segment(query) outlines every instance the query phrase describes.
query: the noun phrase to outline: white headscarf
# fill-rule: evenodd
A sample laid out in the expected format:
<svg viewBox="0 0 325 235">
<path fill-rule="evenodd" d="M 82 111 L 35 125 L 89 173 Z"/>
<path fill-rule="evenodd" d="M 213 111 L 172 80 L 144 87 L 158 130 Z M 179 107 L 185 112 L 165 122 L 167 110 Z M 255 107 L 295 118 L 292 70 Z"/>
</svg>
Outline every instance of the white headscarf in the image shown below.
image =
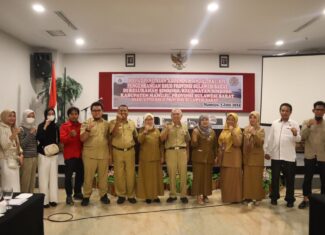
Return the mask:
<svg viewBox="0 0 325 235">
<path fill-rule="evenodd" d="M 35 126 L 35 122 L 31 124 L 30 125 L 27 121 L 27 116 L 32 113 L 36 113 L 34 111 L 30 109 L 26 109 L 23 113 L 21 125 L 22 126 L 29 129 L 37 127 Z"/>
</svg>

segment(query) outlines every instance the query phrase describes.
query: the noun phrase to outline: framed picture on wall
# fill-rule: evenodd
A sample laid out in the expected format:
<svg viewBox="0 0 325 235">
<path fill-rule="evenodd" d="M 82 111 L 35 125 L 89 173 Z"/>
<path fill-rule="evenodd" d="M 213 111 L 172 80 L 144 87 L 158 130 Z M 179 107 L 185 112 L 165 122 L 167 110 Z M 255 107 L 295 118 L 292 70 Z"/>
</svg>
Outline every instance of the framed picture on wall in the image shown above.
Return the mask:
<svg viewBox="0 0 325 235">
<path fill-rule="evenodd" d="M 135 54 L 125 54 L 125 66 L 128 67 L 135 67 Z"/>
<path fill-rule="evenodd" d="M 228 68 L 229 66 L 229 55 L 219 55 L 219 67 L 222 68 Z"/>
</svg>

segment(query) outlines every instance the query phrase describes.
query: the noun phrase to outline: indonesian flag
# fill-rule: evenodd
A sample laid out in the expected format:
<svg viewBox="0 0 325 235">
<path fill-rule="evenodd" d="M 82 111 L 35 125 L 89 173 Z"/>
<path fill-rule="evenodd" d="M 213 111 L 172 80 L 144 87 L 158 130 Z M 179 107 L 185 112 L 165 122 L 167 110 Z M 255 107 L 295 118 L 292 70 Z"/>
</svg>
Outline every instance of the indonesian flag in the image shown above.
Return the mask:
<svg viewBox="0 0 325 235">
<path fill-rule="evenodd" d="M 54 63 L 52 63 L 51 80 L 51 82 L 49 92 L 49 100 L 48 107 L 54 109 L 56 107 L 57 103 L 57 94 L 56 79 Z"/>
</svg>

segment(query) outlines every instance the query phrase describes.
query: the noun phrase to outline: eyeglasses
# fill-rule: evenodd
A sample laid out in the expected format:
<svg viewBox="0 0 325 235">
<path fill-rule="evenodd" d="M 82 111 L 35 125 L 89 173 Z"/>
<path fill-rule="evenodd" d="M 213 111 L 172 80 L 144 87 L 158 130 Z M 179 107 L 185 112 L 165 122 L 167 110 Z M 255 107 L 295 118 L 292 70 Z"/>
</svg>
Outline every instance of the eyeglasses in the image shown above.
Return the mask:
<svg viewBox="0 0 325 235">
<path fill-rule="evenodd" d="M 99 109 L 95 109 L 91 110 L 91 112 L 101 112 L 103 110 Z"/>
</svg>

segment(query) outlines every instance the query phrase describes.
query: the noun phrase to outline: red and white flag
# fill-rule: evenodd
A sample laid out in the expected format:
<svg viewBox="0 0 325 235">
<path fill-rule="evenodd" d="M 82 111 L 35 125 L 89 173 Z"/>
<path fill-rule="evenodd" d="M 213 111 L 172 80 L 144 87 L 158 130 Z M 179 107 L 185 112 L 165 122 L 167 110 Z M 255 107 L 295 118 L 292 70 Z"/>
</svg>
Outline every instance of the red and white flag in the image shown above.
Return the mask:
<svg viewBox="0 0 325 235">
<path fill-rule="evenodd" d="M 49 99 L 48 108 L 52 108 L 55 109 L 57 104 L 57 92 L 56 81 L 55 68 L 54 63 L 52 63 L 51 80 L 51 82 L 49 92 Z"/>
</svg>

